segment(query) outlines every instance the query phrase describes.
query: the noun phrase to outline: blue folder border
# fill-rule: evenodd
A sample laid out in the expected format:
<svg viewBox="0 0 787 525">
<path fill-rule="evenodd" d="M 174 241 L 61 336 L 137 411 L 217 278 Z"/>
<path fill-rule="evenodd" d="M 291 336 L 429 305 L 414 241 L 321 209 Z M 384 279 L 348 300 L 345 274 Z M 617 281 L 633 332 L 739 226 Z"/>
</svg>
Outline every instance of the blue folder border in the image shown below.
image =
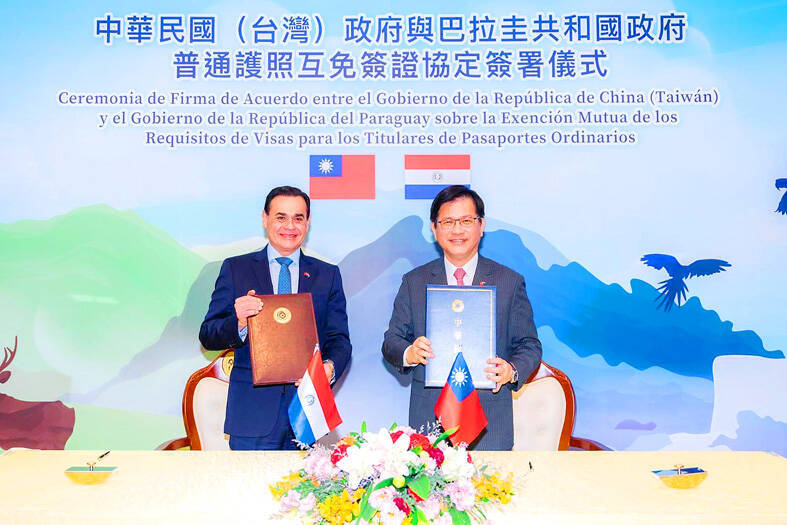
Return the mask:
<svg viewBox="0 0 787 525">
<path fill-rule="evenodd" d="M 496 286 L 465 286 L 443 285 L 427 285 L 424 292 L 425 308 L 425 326 L 429 327 L 428 312 L 429 311 L 427 298 L 430 291 L 441 291 L 460 292 L 464 293 L 469 292 L 477 293 L 484 292 L 489 292 L 491 296 L 490 305 L 490 340 L 489 357 L 496 357 Z M 495 384 L 490 382 L 485 375 L 481 380 L 474 378 L 473 382 L 476 389 L 493 389 Z M 436 383 L 427 379 L 425 373 L 425 386 L 430 387 L 443 387 L 445 382 Z"/>
</svg>

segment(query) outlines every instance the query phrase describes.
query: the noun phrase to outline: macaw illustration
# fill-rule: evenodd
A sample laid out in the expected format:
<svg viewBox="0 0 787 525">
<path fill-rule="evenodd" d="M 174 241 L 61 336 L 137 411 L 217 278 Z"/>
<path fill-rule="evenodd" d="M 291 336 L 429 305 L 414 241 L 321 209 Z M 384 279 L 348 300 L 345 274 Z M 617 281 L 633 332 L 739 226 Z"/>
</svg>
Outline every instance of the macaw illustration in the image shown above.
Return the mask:
<svg viewBox="0 0 787 525">
<path fill-rule="evenodd" d="M 782 196 L 782 197 L 776 210 L 774 211 L 787 215 L 787 191 Z M 777 189 L 787 189 L 787 178 L 781 178 L 775 180 L 775 185 Z"/>
<path fill-rule="evenodd" d="M 731 266 L 728 262 L 717 259 L 703 259 L 697 260 L 687 266 L 681 265 L 675 257 L 665 254 L 646 254 L 641 259 L 645 264 L 656 269 L 665 269 L 670 277 L 660 283 L 658 289 L 660 294 L 656 299 L 659 303 L 657 308 L 663 307 L 666 312 L 670 311 L 676 299 L 679 306 L 685 300 L 688 289 L 683 279 L 699 276 L 706 276 L 725 271 L 725 268 Z"/>
</svg>

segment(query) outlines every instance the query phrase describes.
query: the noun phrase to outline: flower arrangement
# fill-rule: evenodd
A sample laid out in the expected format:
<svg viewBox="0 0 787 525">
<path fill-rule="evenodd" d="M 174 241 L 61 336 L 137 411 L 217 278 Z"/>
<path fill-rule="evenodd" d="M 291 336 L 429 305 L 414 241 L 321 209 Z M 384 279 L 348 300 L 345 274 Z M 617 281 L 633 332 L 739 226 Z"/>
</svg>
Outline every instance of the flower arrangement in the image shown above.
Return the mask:
<svg viewBox="0 0 787 525">
<path fill-rule="evenodd" d="M 477 466 L 463 444 L 452 448 L 447 439 L 456 429 L 440 433 L 436 430 L 420 434 L 410 427 L 394 427 L 374 433 L 367 432 L 364 424 L 360 433 L 351 433 L 330 449 L 319 445 L 308 450 L 303 467 L 270 486 L 274 498 L 279 501 L 278 516 L 296 515 L 306 523 L 338 525 L 354 522 L 413 525 L 430 523 L 439 525 L 464 524 L 485 519 L 484 508 L 486 504 L 508 504 L 513 494 L 512 474 L 489 473 L 486 466 Z"/>
</svg>

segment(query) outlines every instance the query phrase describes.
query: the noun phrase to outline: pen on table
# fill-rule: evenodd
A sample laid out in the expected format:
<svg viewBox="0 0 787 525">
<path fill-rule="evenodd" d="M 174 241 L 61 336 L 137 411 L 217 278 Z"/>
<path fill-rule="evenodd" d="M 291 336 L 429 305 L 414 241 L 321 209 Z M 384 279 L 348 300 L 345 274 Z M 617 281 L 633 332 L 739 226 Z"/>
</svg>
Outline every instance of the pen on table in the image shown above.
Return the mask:
<svg viewBox="0 0 787 525">
<path fill-rule="evenodd" d="M 107 451 L 104 453 L 97 457 L 99 461 L 109 454 L 110 452 L 111 451 Z"/>
<path fill-rule="evenodd" d="M 532 471 L 534 470 L 533 466 L 531 461 L 528 461 L 529 466 L 529 470 Z"/>
</svg>

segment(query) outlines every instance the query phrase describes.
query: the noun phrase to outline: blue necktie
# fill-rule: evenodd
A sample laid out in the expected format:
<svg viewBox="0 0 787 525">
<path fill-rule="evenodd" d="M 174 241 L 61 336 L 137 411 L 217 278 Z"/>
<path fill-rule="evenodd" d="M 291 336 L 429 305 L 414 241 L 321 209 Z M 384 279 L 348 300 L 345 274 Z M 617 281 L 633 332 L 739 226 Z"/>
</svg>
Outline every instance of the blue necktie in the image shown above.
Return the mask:
<svg viewBox="0 0 787 525">
<path fill-rule="evenodd" d="M 279 257 L 275 259 L 281 266 L 279 274 L 277 294 L 290 294 L 292 290 L 291 285 L 291 277 L 289 269 L 289 265 L 293 263 L 293 260 L 287 257 Z"/>
</svg>

